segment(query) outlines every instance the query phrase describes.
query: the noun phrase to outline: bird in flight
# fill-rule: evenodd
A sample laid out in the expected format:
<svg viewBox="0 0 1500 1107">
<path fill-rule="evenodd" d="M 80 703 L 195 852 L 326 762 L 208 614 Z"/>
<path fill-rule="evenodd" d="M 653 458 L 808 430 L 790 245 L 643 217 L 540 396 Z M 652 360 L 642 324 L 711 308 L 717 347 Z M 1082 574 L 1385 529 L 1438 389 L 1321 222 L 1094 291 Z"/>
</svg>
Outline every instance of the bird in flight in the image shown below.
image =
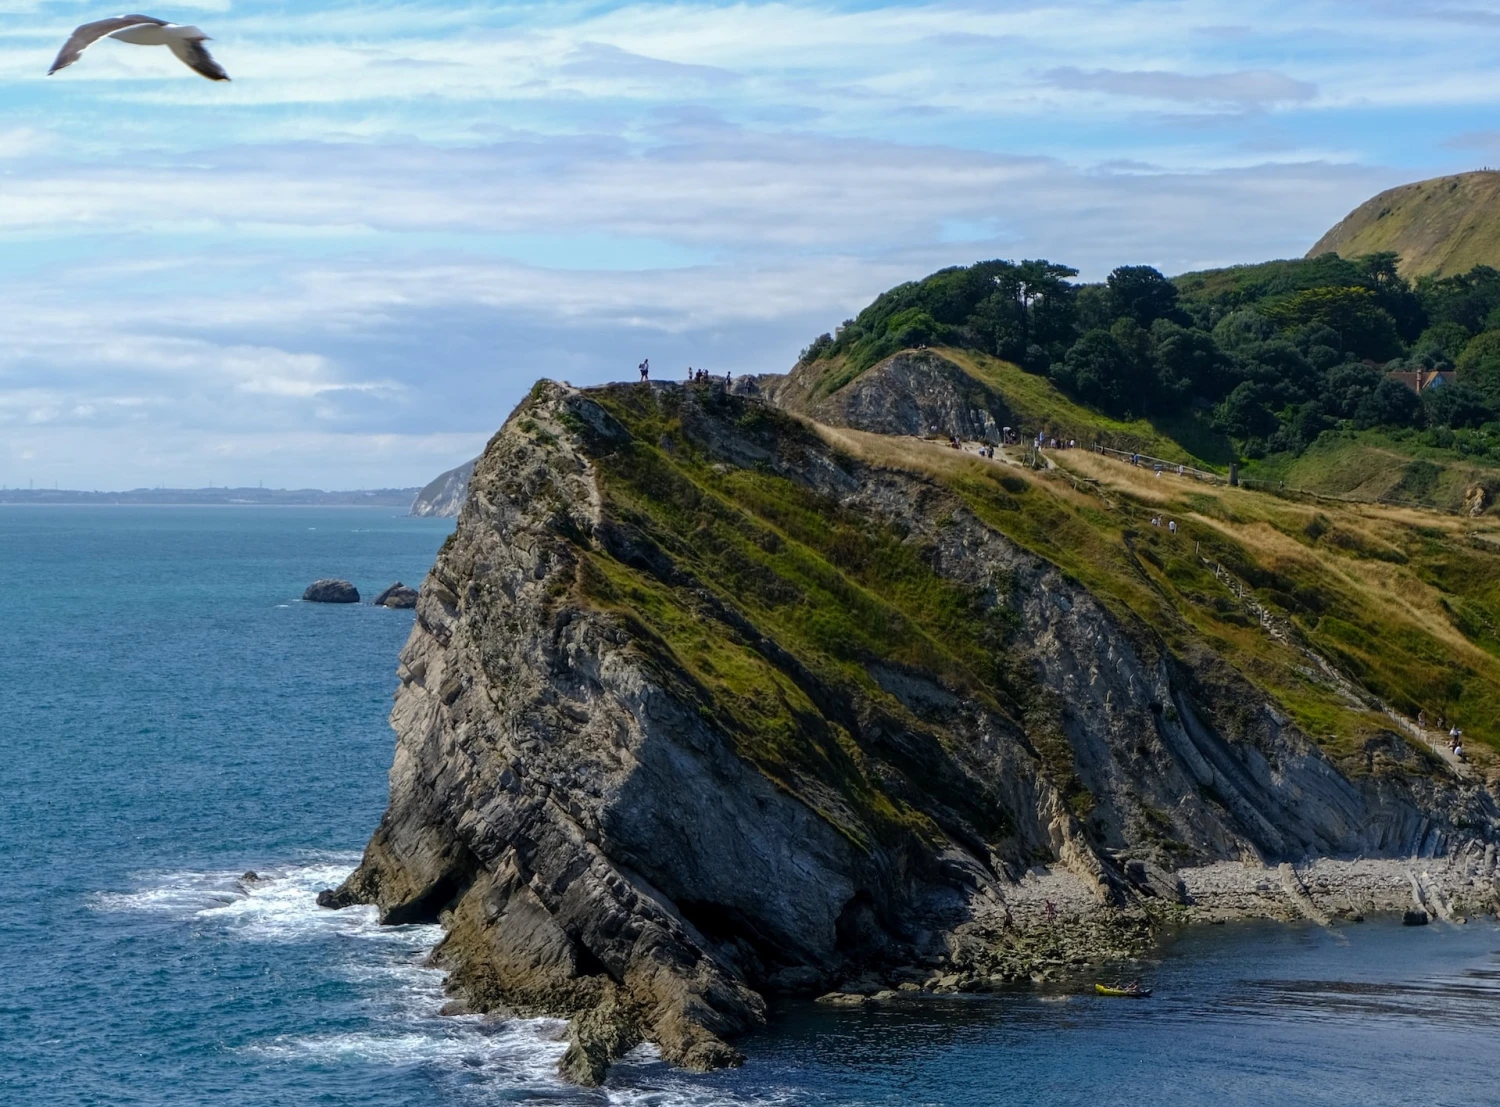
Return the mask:
<svg viewBox="0 0 1500 1107">
<path fill-rule="evenodd" d="M 190 25 L 179 25 L 145 15 L 123 15 L 90 22 L 77 27 L 63 46 L 48 72 L 49 76 L 75 62 L 87 47 L 104 36 L 132 44 L 151 46 L 166 45 L 178 59 L 205 78 L 217 81 L 229 81 L 229 76 L 203 45 L 210 38 L 201 29 Z"/>
</svg>

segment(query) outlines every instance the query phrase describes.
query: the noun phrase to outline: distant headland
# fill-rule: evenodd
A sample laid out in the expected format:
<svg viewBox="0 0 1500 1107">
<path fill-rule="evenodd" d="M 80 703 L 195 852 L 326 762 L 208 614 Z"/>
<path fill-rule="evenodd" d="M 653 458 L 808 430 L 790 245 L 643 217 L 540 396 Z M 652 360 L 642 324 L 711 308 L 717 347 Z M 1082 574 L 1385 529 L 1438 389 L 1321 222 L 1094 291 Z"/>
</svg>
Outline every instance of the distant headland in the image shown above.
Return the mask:
<svg viewBox="0 0 1500 1107">
<path fill-rule="evenodd" d="M 414 488 L 332 491 L 313 489 L 285 489 L 209 487 L 194 489 L 141 488 L 124 491 L 88 491 L 64 489 L 18 489 L 0 488 L 0 505 L 245 506 L 375 506 L 408 509 L 419 489 Z"/>
</svg>

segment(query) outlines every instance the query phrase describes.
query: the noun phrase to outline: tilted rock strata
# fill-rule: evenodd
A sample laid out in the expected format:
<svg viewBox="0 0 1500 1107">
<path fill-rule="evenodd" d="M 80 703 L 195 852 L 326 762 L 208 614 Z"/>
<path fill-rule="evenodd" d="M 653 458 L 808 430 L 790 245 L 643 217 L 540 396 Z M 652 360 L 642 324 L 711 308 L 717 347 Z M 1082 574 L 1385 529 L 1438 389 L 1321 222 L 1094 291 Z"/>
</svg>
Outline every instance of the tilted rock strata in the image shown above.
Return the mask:
<svg viewBox="0 0 1500 1107">
<path fill-rule="evenodd" d="M 1097 903 L 1138 903 L 1176 885 L 1160 868 L 1234 858 L 1274 861 L 1325 852 L 1428 853 L 1494 824 L 1489 794 L 1428 778 L 1415 763 L 1384 776 L 1351 781 L 1226 661 L 1205 649 L 1174 657 L 1149 628 L 1109 609 L 1051 565 L 988 527 L 939 483 L 908 471 L 872 468 L 841 454 L 800 423 L 726 390 L 662 385 L 584 391 L 541 383 L 480 459 L 459 524 L 422 588 L 391 720 L 398 733 L 389 807 L 357 871 L 324 904 L 377 903 L 386 922 L 442 920 L 449 932 L 436 954 L 470 1009 L 571 1017 L 563 1074 L 582 1084 L 601 1081 L 611 1061 L 643 1039 L 657 1043 L 668 1062 L 700 1070 L 736 1061 L 729 1039 L 763 1020 L 763 993 L 821 994 L 851 975 L 950 962 L 966 941 L 978 949 L 1010 921 L 1006 900 L 1037 861 L 1068 871 Z M 817 637 L 828 596 L 884 626 L 901 650 L 830 658 L 840 641 Z M 870 550 L 904 565 L 917 602 L 871 576 Z M 948 605 L 962 622 L 927 626 L 928 610 Z M 810 538 L 827 519 L 838 523 L 822 548 Z"/>
</svg>

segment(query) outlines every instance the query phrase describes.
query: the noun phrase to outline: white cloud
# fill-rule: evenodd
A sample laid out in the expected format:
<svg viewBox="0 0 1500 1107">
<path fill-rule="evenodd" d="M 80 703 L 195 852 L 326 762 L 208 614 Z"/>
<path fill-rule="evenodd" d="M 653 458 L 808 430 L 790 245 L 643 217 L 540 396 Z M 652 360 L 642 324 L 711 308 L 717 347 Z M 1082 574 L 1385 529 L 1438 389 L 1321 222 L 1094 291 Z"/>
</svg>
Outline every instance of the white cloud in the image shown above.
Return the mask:
<svg viewBox="0 0 1500 1107">
<path fill-rule="evenodd" d="M 78 3 L 20 4 L 0 32 L 0 189 L 0 423 L 19 445 L 0 462 L 106 474 L 190 465 L 194 449 L 244 467 L 304 464 L 302 483 L 348 483 L 352 457 L 387 475 L 398 451 L 446 434 L 477 445 L 537 375 L 603 380 L 652 350 L 654 360 L 746 371 L 783 369 L 801 345 L 895 282 L 982 256 L 1052 256 L 1098 278 L 1119 262 L 1148 262 L 1169 271 L 1296 253 L 1378 188 L 1460 166 L 1447 136 L 1487 132 L 1500 72 L 1476 28 L 1500 12 L 1494 4 L 1397 4 L 1388 0 L 975 0 L 842 6 L 829 2 L 348 4 L 205 0 L 190 5 L 235 82 L 219 87 L 192 76 L 166 53 L 104 42 L 59 77 L 42 76 L 58 43 L 85 10 Z M 429 476 L 426 453 L 400 484 Z"/>
</svg>

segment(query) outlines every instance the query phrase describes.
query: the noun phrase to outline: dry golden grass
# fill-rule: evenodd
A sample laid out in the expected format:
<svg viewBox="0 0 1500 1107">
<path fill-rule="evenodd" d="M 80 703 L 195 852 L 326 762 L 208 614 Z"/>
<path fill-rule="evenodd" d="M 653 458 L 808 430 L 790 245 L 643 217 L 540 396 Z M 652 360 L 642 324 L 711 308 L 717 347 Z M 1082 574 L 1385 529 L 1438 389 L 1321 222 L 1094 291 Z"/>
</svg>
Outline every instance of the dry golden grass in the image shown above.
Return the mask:
<svg viewBox="0 0 1500 1107">
<path fill-rule="evenodd" d="M 1370 733 L 1389 726 L 1383 715 L 1353 712 L 1297 675 L 1307 664 L 1294 645 L 1270 640 L 1258 627 L 1226 622 L 1222 607 L 1205 606 L 1216 582 L 1199 558 L 1225 563 L 1254 590 L 1260 603 L 1295 624 L 1311 645 L 1354 680 L 1412 716 L 1419 705 L 1456 721 L 1479 742 L 1500 739 L 1500 532 L 1490 523 L 1410 507 L 1299 501 L 1138 467 L 1083 450 L 1052 452 L 1055 471 L 1034 472 L 929 441 L 812 425 L 826 442 L 869 465 L 910 471 L 954 489 L 981 508 L 985 490 L 996 488 L 996 467 L 1028 480 L 1027 510 L 985 516 L 1010 536 L 1077 577 L 1109 603 L 1121 605 L 1163 632 L 1169 643 L 1186 644 L 1182 634 L 1205 636 L 1300 718 L 1306 729 L 1348 754 Z M 1176 538 L 1147 524 L 1153 514 L 1179 522 Z"/>
</svg>

